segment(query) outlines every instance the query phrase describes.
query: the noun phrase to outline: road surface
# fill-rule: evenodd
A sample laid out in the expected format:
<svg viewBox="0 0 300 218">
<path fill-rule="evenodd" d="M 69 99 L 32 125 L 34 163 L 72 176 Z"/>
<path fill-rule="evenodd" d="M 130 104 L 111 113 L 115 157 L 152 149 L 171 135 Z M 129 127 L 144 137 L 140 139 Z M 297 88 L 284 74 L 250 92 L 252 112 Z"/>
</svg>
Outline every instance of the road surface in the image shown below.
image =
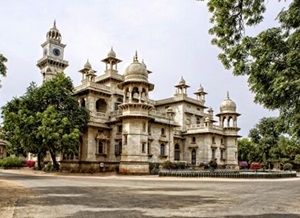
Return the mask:
<svg viewBox="0 0 300 218">
<path fill-rule="evenodd" d="M 223 217 L 245 217 L 249 218 L 282 217 L 296 218 L 300 216 L 300 178 L 269 180 L 258 179 L 254 180 L 238 179 L 204 178 L 162 178 L 155 176 L 120 176 L 116 175 L 104 176 L 69 176 L 42 174 L 32 175 L 21 174 L 16 170 L 0 170 L 0 197 L 7 192 L 13 201 L 13 205 L 5 204 L 0 205 L 0 211 L 7 211 L 1 216 L 18 218 L 25 217 L 37 217 L 41 218 L 64 217 L 110 217 L 114 218 L 121 217 Z"/>
</svg>

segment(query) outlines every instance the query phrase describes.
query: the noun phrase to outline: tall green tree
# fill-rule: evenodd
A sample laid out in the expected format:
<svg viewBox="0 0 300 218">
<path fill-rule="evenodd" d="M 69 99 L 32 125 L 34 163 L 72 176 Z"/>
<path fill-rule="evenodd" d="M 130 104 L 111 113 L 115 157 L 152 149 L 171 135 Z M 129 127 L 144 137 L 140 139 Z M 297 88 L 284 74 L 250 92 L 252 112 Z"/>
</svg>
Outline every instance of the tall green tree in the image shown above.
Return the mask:
<svg viewBox="0 0 300 218">
<path fill-rule="evenodd" d="M 272 147 L 277 146 L 279 139 L 279 138 L 282 133 L 278 120 L 278 118 L 272 117 L 265 117 L 260 120 L 258 124 L 256 124 L 254 128 L 250 129 L 249 133 L 249 137 L 253 143 L 257 145 L 259 149 L 259 151 L 262 155 L 261 161 L 265 162 L 270 160 Z"/>
<path fill-rule="evenodd" d="M 250 89 L 255 95 L 254 101 L 269 109 L 279 109 L 281 121 L 284 125 L 286 132 L 296 137 L 300 138 L 300 85 L 300 0 L 293 0 L 289 6 L 281 11 L 278 15 L 274 15 L 274 19 L 277 19 L 279 25 L 275 27 L 271 27 L 254 36 L 247 35 L 247 29 L 259 24 L 263 21 L 265 11 L 268 4 L 268 0 L 229 0 L 225 1 L 215 0 L 208 0 L 207 6 L 212 15 L 210 20 L 213 26 L 208 32 L 214 36 L 212 43 L 220 48 L 223 52 L 218 56 L 226 69 L 232 69 L 234 75 L 247 75 Z"/>
<path fill-rule="evenodd" d="M 251 141 L 247 138 L 243 138 L 238 141 L 238 160 L 241 161 L 245 161 L 248 163 L 257 162 L 261 162 L 262 158 L 262 154 L 258 145 Z"/>
<path fill-rule="evenodd" d="M 5 64 L 7 62 L 7 58 L 5 58 L 1 53 L 0 55 L 0 75 L 5 77 L 7 73 L 7 68 Z M 0 89 L 1 87 L 1 79 L 0 81 Z"/>
<path fill-rule="evenodd" d="M 7 140 L 11 142 L 11 149 L 14 150 L 22 149 L 26 152 L 30 152 L 38 155 L 38 159 L 42 158 L 46 151 L 50 152 L 55 168 L 58 169 L 58 165 L 56 158 L 56 153 L 78 153 L 79 138 L 88 123 L 89 117 L 89 113 L 85 108 L 79 107 L 77 100 L 72 95 L 74 87 L 70 78 L 65 76 L 63 73 L 58 73 L 56 77 L 51 80 L 44 82 L 42 86 L 37 88 L 34 83 L 29 86 L 24 96 L 14 99 L 3 107 L 2 116 L 4 121 L 3 130 Z"/>
</svg>

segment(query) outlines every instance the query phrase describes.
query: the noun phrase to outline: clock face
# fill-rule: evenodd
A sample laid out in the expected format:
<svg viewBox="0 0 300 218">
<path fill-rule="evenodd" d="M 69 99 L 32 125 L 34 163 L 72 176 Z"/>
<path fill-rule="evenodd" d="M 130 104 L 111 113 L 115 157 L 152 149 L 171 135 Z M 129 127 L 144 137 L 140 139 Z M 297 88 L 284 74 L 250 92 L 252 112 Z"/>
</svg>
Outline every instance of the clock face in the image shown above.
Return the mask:
<svg viewBox="0 0 300 218">
<path fill-rule="evenodd" d="M 53 53 L 55 56 L 59 56 L 60 54 L 60 50 L 56 48 L 53 49 Z"/>
</svg>

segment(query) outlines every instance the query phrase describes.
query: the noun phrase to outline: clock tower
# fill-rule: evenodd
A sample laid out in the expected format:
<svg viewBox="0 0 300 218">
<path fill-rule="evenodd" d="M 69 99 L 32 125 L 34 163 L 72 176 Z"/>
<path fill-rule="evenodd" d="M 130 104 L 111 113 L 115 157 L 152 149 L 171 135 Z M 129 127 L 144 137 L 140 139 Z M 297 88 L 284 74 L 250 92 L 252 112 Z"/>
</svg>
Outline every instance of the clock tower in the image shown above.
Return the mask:
<svg viewBox="0 0 300 218">
<path fill-rule="evenodd" d="M 37 65 L 40 69 L 43 76 L 43 81 L 51 79 L 55 76 L 57 72 L 63 72 L 66 67 L 68 66 L 68 62 L 63 59 L 64 53 L 64 49 L 66 45 L 61 43 L 61 35 L 59 31 L 56 27 L 56 22 L 54 21 L 53 27 L 47 32 L 47 36 L 46 40 L 41 46 L 43 50 L 43 56 L 39 61 L 38 59 Z"/>
</svg>

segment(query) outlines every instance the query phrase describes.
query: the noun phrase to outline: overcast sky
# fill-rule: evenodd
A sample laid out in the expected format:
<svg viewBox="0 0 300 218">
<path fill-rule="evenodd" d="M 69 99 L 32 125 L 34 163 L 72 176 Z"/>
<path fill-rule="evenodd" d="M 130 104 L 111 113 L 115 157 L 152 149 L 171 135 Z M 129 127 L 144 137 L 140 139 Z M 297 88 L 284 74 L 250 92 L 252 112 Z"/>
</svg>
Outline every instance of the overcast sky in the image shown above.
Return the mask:
<svg viewBox="0 0 300 218">
<path fill-rule="evenodd" d="M 206 97 L 206 106 L 213 108 L 215 114 L 219 113 L 219 106 L 226 97 L 226 92 L 229 91 L 231 99 L 237 103 L 237 112 L 242 114 L 238 120 L 238 124 L 241 128 L 240 135 L 247 137 L 249 130 L 264 116 L 276 116 L 277 112 L 268 111 L 261 106 L 253 103 L 254 95 L 249 91 L 246 77 L 234 77 L 230 71 L 226 71 L 216 56 L 220 51 L 210 43 L 212 37 L 208 33 L 208 29 L 212 26 L 209 22 L 210 15 L 204 2 L 199 2 L 195 0 L 84 0 L 46 0 L 0 0 L 0 52 L 8 58 L 8 77 L 1 78 L 3 86 L 0 90 L 0 107 L 4 105 L 15 96 L 21 96 L 32 81 L 40 85 L 42 81 L 42 76 L 36 64 L 38 59 L 42 58 L 42 49 L 40 45 L 46 40 L 46 33 L 53 25 L 54 18 L 62 37 L 62 43 L 67 44 L 65 51 L 65 60 L 69 61 L 69 67 L 65 70 L 66 74 L 72 78 L 75 86 L 80 84 L 81 76 L 78 72 L 88 59 L 99 76 L 103 73 L 105 66 L 100 60 L 105 58 L 112 46 L 119 59 L 124 61 L 118 65 L 119 72 L 123 74 L 126 67 L 131 63 L 135 51 L 138 50 L 139 60 L 143 59 L 149 69 L 153 72 L 149 77 L 149 82 L 155 84 L 155 88 L 150 95 L 151 99 L 156 100 L 172 96 L 175 92 L 175 86 L 182 76 L 190 87 L 188 91 L 189 97 L 194 97 L 194 93 L 201 83 L 208 95 Z M 265 22 L 261 25 L 249 31 L 253 34 L 271 25 L 276 25 L 275 19 L 276 15 L 287 3 L 273 0 L 267 3 L 267 10 Z"/>
</svg>

